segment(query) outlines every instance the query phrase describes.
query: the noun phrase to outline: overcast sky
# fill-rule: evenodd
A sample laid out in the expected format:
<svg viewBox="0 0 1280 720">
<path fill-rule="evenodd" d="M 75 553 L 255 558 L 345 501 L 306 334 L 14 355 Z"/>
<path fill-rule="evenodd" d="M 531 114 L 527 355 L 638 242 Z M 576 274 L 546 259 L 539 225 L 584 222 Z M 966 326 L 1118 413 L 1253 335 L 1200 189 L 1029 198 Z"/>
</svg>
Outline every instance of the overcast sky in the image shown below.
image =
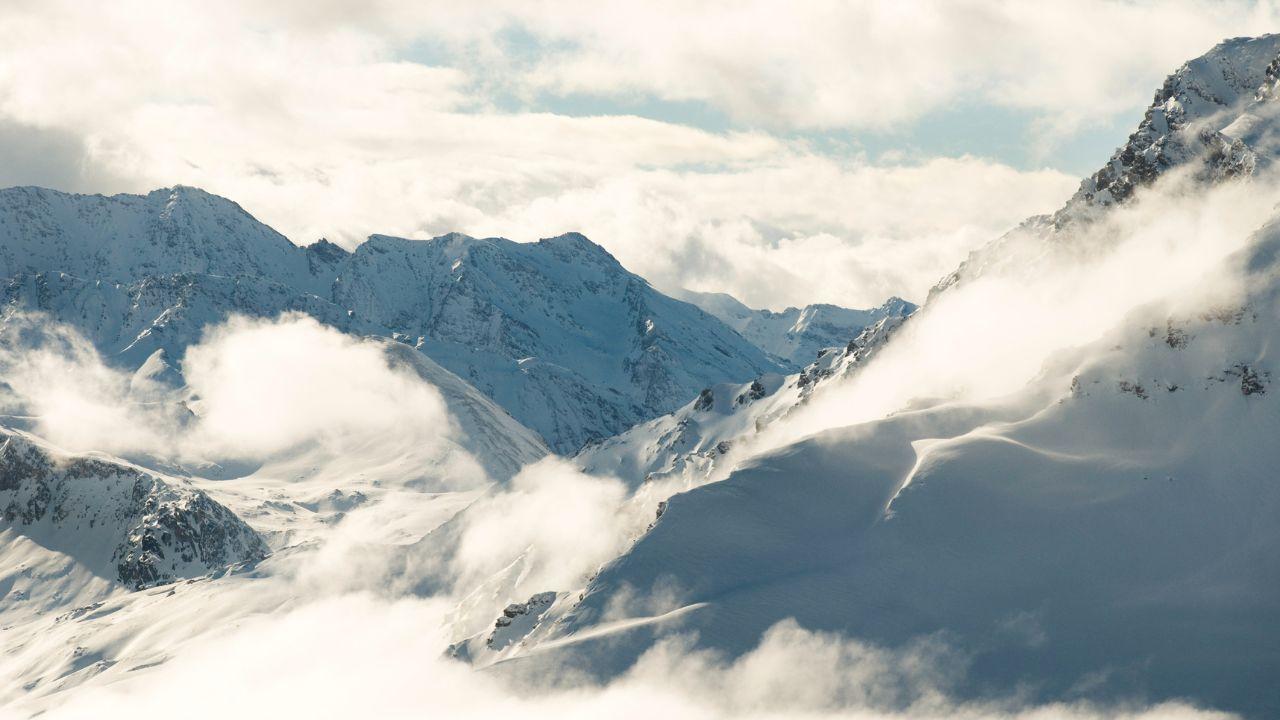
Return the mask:
<svg viewBox="0 0 1280 720">
<path fill-rule="evenodd" d="M 4 0 L 0 16 L 0 185 L 35 184 L 82 192 L 139 192 L 175 184 L 194 185 L 230 197 L 301 245 L 323 236 L 352 248 L 373 232 L 425 238 L 451 231 L 532 240 L 578 229 L 659 287 L 730 292 L 752 305 L 774 307 L 823 301 L 868 307 L 894 294 L 917 300 L 968 252 L 1030 214 L 1054 210 L 1125 139 L 1166 74 L 1227 36 L 1260 34 L 1276 27 L 1277 5 L 1251 2 L 1005 2 L 989 0 L 930 2 L 585 2 L 257 1 L 87 3 L 71 0 Z"/>
</svg>

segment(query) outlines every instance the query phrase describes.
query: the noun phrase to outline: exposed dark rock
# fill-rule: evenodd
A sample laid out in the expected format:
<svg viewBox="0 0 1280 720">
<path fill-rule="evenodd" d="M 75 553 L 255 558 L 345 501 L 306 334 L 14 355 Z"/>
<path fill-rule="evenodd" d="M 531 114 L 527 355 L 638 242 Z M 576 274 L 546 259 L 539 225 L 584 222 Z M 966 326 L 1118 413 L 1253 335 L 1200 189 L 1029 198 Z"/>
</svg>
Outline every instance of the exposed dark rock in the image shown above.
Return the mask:
<svg viewBox="0 0 1280 720">
<path fill-rule="evenodd" d="M 3 521 L 19 530 L 38 524 L 50 524 L 74 547 L 76 534 L 83 533 L 114 548 L 110 558 L 113 579 L 136 589 L 201 575 L 229 565 L 260 560 L 269 553 L 264 541 L 236 515 L 195 488 L 170 483 L 129 465 L 90 457 L 59 457 L 20 435 L 5 433 L 0 448 L 0 504 Z"/>
</svg>

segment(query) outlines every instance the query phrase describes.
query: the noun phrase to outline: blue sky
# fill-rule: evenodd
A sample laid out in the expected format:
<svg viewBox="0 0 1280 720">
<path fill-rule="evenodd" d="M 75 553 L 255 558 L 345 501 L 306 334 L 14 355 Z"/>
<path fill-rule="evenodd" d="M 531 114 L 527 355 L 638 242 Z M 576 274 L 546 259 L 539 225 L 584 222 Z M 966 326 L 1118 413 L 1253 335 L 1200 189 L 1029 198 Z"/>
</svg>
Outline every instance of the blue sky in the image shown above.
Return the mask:
<svg viewBox="0 0 1280 720">
<path fill-rule="evenodd" d="M 492 106 L 509 113 L 536 112 L 578 117 L 630 115 L 697 128 L 715 133 L 762 130 L 809 142 L 822 151 L 839 154 L 851 153 L 897 161 L 942 156 L 954 157 L 973 155 L 992 159 L 1021 170 L 1052 168 L 1081 177 L 1093 173 L 1123 143 L 1141 115 L 1141 105 L 1125 108 L 1105 117 L 1096 117 L 1047 139 L 1041 125 L 1041 113 L 1034 109 L 1003 106 L 977 97 L 959 97 L 891 128 L 831 128 L 818 130 L 753 126 L 734 119 L 711 103 L 699 99 L 671 100 L 640 92 L 594 94 L 543 92 L 515 94 L 501 84 L 479 81 L 478 90 Z M 546 42 L 517 27 L 507 27 L 497 33 L 495 41 L 511 64 L 535 65 L 550 54 L 578 50 L 572 42 Z M 434 67 L 460 67 L 466 60 L 448 46 L 427 37 L 410 43 L 396 55 L 404 60 Z M 1152 93 L 1158 80 L 1151 76 Z"/>
</svg>

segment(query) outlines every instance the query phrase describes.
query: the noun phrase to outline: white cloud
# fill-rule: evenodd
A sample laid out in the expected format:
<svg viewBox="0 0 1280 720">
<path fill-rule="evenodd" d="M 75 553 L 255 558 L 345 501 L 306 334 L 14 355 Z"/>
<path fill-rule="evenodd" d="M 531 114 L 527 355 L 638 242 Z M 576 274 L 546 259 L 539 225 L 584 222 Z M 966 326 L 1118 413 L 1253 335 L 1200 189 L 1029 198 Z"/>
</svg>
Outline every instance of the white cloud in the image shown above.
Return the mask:
<svg viewBox="0 0 1280 720">
<path fill-rule="evenodd" d="M 935 643 L 924 643 L 895 653 L 781 622 L 763 636 L 758 647 L 734 661 L 691 649 L 683 637 L 660 642 L 619 679 L 603 685 L 573 679 L 571 675 L 518 680 L 472 671 L 466 665 L 441 658 L 440 622 L 446 608 L 437 601 L 380 601 L 365 595 L 348 595 L 316 602 L 286 613 L 252 618 L 186 650 L 160 667 L 131 675 L 113 684 L 81 689 L 45 718 L 107 717 L 164 714 L 179 708 L 185 717 L 308 717 L 321 718 L 429 716 L 459 718 L 527 717 L 554 718 L 862 718 L 869 719 L 984 718 L 1083 720 L 1088 718 L 1221 719 L 1229 716 L 1171 702 L 1148 708 L 1094 707 L 1083 703 L 1030 706 L 1015 701 L 970 703 L 950 699 L 946 693 L 959 660 Z"/>
<path fill-rule="evenodd" d="M 407 371 L 392 369 L 379 344 L 347 336 L 302 315 L 288 314 L 269 321 L 236 317 L 209 328 L 200 343 L 190 346 L 180 364 L 187 384 L 180 393 L 143 392 L 135 379 L 106 365 L 89 342 L 75 332 L 38 315 L 7 316 L 0 339 L 0 375 L 5 379 L 0 406 L 6 413 L 22 415 L 37 434 L 71 452 L 102 451 L 127 455 L 147 455 L 189 463 L 270 460 L 306 450 L 312 460 L 364 458 L 368 471 L 397 457 L 411 455 L 418 463 L 431 463 L 443 487 L 473 487 L 487 481 L 483 471 L 460 443 L 460 434 L 438 389 Z"/>
<path fill-rule="evenodd" d="M 6 172 L 8 182 L 63 182 L 79 190 L 141 191 L 182 182 L 230 196 L 301 244 L 325 236 L 353 245 L 374 231 L 422 238 L 454 230 L 529 240 L 579 229 L 658 285 L 729 291 L 760 307 L 826 301 L 865 306 L 897 293 L 914 299 L 969 250 L 1031 214 L 1053 210 L 1073 189 L 1074 179 L 1055 171 L 1021 172 L 995 162 L 972 158 L 880 162 L 798 139 L 789 131 L 808 128 L 891 129 L 956 104 L 975 103 L 1031 111 L 1048 139 L 1140 109 L 1165 74 L 1227 35 L 1265 31 L 1277 15 L 1270 2 L 1108 2 L 1019 4 L 986 0 L 890 3 L 480 3 L 251 3 L 133 2 L 92 5 L 58 0 L 7 4 L 0 12 L 0 122 L 60 139 L 59 170 Z M 503 96 L 534 98 L 547 93 L 694 102 L 730 115 L 744 131 L 710 132 L 681 124 L 623 116 L 578 117 L 499 110 Z"/>
<path fill-rule="evenodd" d="M 449 560 L 460 587 L 473 588 L 516 562 L 520 564 L 519 581 L 511 592 L 513 597 L 526 597 L 537 592 L 577 587 L 584 582 L 587 574 L 618 555 L 642 526 L 634 527 L 623 503 L 627 496 L 626 486 L 616 478 L 588 476 L 563 459 L 549 457 L 525 468 L 511 480 L 509 488 L 481 500 L 462 514 L 462 530 L 459 541 Z"/>
<path fill-rule="evenodd" d="M 258 320 L 236 317 L 207 331 L 199 344 L 189 347 L 182 362 L 183 375 L 197 399 L 191 404 L 199 419 L 187 444 L 218 457 L 259 458 L 303 445 L 319 444 L 340 453 L 391 437 L 406 447 L 457 434 L 439 391 L 414 376 L 391 369 L 379 345 L 354 339 L 302 315 L 286 315 L 277 320 Z"/>
</svg>

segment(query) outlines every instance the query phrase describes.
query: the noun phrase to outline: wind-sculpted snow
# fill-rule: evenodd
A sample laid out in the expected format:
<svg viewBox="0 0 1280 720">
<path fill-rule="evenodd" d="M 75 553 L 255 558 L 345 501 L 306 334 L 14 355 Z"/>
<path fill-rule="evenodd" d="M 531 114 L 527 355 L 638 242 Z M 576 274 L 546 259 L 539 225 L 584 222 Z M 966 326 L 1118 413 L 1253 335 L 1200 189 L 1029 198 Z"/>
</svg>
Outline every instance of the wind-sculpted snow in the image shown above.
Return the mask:
<svg viewBox="0 0 1280 720">
<path fill-rule="evenodd" d="M 700 646 L 738 655 L 782 618 L 897 648 L 939 632 L 971 654 L 970 694 L 1017 685 L 1037 699 L 1084 695 L 1097 699 L 1182 697 L 1264 718 L 1280 711 L 1270 678 L 1280 673 L 1272 648 L 1280 644 L 1280 604 L 1269 589 L 1280 582 L 1280 561 L 1268 551 L 1280 541 L 1274 436 L 1280 428 L 1270 352 L 1280 338 L 1275 174 L 1261 161 L 1238 173 L 1215 173 L 1214 142 L 1209 142 L 1129 196 L 1098 204 L 1066 225 L 1035 217 L 1019 230 L 1025 239 L 995 243 L 907 321 L 825 356 L 794 379 L 710 388 L 682 410 L 583 451 L 580 464 L 639 482 L 635 497 L 663 498 L 652 526 L 630 549 L 593 576 L 578 602 L 557 608 L 523 641 L 522 662 L 612 677 L 665 637 L 689 634 Z M 1229 42 L 1211 53 L 1209 66 L 1248 68 L 1230 112 L 1205 111 L 1215 122 L 1234 123 L 1273 63 L 1276 39 Z M 1269 115 L 1252 105 L 1249 135 L 1265 139 Z"/>
<path fill-rule="evenodd" d="M 1123 697 L 1139 686 L 1151 698 L 1185 697 L 1266 717 L 1280 708 L 1269 679 L 1280 672 L 1273 649 L 1280 643 L 1280 562 L 1271 550 L 1280 542 L 1280 486 L 1275 481 L 1280 409 L 1271 396 L 1268 349 L 1280 341 L 1276 285 L 1244 306 L 1216 308 L 1148 326 L 1137 318 L 1111 337 L 1075 355 L 1084 366 L 1054 374 L 1000 405 L 952 405 L 825 433 L 752 461 L 726 479 L 671 497 L 652 530 L 592 582 L 580 603 L 540 640 L 549 646 L 625 617 L 633 598 L 664 596 L 668 605 L 643 611 L 647 616 L 693 606 L 676 621 L 565 646 L 561 653 L 591 672 L 616 672 L 667 632 L 696 633 L 700 645 L 740 654 L 774 622 L 793 617 L 802 625 L 896 646 L 938 631 L 974 652 L 975 688 L 1024 686 L 1037 697 Z"/>
</svg>

